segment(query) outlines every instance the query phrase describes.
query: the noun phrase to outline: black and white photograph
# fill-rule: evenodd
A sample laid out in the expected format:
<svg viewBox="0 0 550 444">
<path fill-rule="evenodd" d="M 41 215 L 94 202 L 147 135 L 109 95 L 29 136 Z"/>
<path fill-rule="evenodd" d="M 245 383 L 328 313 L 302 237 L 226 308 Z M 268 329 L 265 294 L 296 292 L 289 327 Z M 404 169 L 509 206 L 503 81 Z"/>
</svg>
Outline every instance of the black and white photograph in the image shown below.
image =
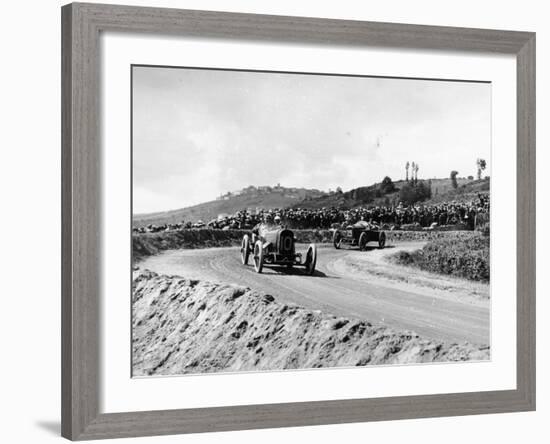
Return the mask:
<svg viewBox="0 0 550 444">
<path fill-rule="evenodd" d="M 83 2 L 30 0 L 3 4 L 2 137 L 2 297 L 2 442 L 9 444 L 60 444 L 62 440 L 135 444 L 222 444 L 489 444 L 546 443 L 550 421 L 550 355 L 547 351 L 550 276 L 545 266 L 550 237 L 545 167 L 550 165 L 550 105 L 550 19 L 545 2 L 463 1 L 453 4 L 432 0 L 377 2 L 206 0 L 87 0 Z"/>
<path fill-rule="evenodd" d="M 491 82 L 215 69 L 195 67 L 132 65 L 131 70 L 132 210 L 132 377 L 307 369 L 490 361 L 491 355 L 490 229 L 491 123 Z"/>
</svg>

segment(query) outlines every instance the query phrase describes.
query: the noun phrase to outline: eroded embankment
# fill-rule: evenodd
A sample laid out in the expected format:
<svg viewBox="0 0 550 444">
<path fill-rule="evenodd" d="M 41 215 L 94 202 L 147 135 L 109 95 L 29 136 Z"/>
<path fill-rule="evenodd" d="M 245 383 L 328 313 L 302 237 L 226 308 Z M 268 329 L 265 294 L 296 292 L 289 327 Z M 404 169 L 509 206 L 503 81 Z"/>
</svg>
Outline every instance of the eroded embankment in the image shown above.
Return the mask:
<svg viewBox="0 0 550 444">
<path fill-rule="evenodd" d="M 167 375 L 227 371 L 243 371 L 414 363 L 489 359 L 489 349 L 468 344 L 450 344 L 424 339 L 411 332 L 400 332 L 384 327 L 376 327 L 367 322 L 335 317 L 320 312 L 278 302 L 273 296 L 253 291 L 246 287 L 216 284 L 157 274 L 149 271 L 134 272 L 133 288 L 133 375 Z"/>
<path fill-rule="evenodd" d="M 187 249 L 232 246 L 240 245 L 243 236 L 250 231 L 244 230 L 185 229 L 151 233 L 141 233 L 133 234 L 132 238 L 133 258 L 138 261 L 144 257 L 156 254 L 165 250 L 186 248 Z M 468 239 L 477 234 L 471 231 L 386 231 L 387 242 L 430 240 L 443 238 L 448 239 Z M 306 243 L 328 243 L 332 242 L 332 230 L 293 230 L 298 243 Z"/>
</svg>

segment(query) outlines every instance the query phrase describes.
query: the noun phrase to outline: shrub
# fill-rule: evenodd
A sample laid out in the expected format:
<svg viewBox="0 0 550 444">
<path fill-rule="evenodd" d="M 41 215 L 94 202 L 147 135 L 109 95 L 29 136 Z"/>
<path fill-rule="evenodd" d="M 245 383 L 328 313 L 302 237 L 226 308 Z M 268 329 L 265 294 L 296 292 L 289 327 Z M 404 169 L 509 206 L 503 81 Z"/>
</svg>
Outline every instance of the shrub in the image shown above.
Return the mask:
<svg viewBox="0 0 550 444">
<path fill-rule="evenodd" d="M 414 266 L 427 271 L 456 276 L 478 281 L 489 281 L 490 277 L 490 236 L 476 236 L 469 239 L 462 240 L 456 239 L 440 239 L 434 240 L 426 244 L 422 249 L 411 252 L 398 252 L 391 259 L 401 265 Z"/>
<path fill-rule="evenodd" d="M 359 201 L 363 203 L 369 203 L 373 201 L 374 197 L 374 191 L 369 187 L 360 187 L 344 193 L 344 197 L 349 198 L 355 201 Z"/>
<path fill-rule="evenodd" d="M 406 205 L 411 205 L 417 202 L 423 201 L 429 199 L 431 196 L 431 187 L 423 181 L 416 184 L 408 183 L 404 184 L 401 188 L 399 192 L 399 198 L 401 202 Z"/>
<path fill-rule="evenodd" d="M 380 189 L 381 193 L 385 194 L 389 194 L 395 192 L 396 188 L 392 180 L 389 176 L 385 176 L 380 185 Z"/>
<path fill-rule="evenodd" d="M 458 173 L 458 171 L 454 170 L 450 172 L 450 177 L 452 184 L 452 186 L 455 190 L 458 186 L 458 183 L 456 177 Z"/>
</svg>

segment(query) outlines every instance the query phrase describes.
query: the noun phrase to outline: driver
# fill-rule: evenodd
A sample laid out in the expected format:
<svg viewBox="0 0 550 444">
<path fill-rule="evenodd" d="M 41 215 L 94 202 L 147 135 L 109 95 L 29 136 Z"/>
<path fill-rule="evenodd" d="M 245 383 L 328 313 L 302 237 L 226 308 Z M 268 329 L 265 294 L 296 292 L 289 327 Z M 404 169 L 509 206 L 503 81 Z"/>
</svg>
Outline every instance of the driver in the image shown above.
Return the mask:
<svg viewBox="0 0 550 444">
<path fill-rule="evenodd" d="M 353 219 L 350 213 L 347 213 L 345 216 L 345 221 L 344 226 L 347 228 L 352 226 L 353 224 Z"/>
<path fill-rule="evenodd" d="M 265 232 L 271 231 L 277 227 L 277 226 L 274 222 L 272 213 L 266 213 L 263 222 L 256 225 L 252 230 L 253 234 L 260 237 L 260 239 L 265 239 Z"/>
</svg>

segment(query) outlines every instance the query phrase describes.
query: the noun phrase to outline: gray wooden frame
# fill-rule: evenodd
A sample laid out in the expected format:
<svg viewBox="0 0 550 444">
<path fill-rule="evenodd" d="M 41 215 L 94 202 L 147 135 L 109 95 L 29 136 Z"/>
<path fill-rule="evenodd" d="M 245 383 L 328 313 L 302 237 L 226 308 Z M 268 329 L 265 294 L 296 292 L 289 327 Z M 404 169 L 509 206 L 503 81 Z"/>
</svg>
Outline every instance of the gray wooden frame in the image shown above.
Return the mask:
<svg viewBox="0 0 550 444">
<path fill-rule="evenodd" d="M 75 3 L 62 7 L 62 436 L 75 440 L 295 426 L 535 410 L 535 33 L 306 18 Z M 270 40 L 348 46 L 375 46 L 485 52 L 516 55 L 517 65 L 517 386 L 517 390 L 292 403 L 121 413 L 103 413 L 99 412 L 100 246 L 100 202 L 99 73 L 100 59 L 99 34 L 103 31 L 150 33 L 264 41 Z"/>
</svg>

